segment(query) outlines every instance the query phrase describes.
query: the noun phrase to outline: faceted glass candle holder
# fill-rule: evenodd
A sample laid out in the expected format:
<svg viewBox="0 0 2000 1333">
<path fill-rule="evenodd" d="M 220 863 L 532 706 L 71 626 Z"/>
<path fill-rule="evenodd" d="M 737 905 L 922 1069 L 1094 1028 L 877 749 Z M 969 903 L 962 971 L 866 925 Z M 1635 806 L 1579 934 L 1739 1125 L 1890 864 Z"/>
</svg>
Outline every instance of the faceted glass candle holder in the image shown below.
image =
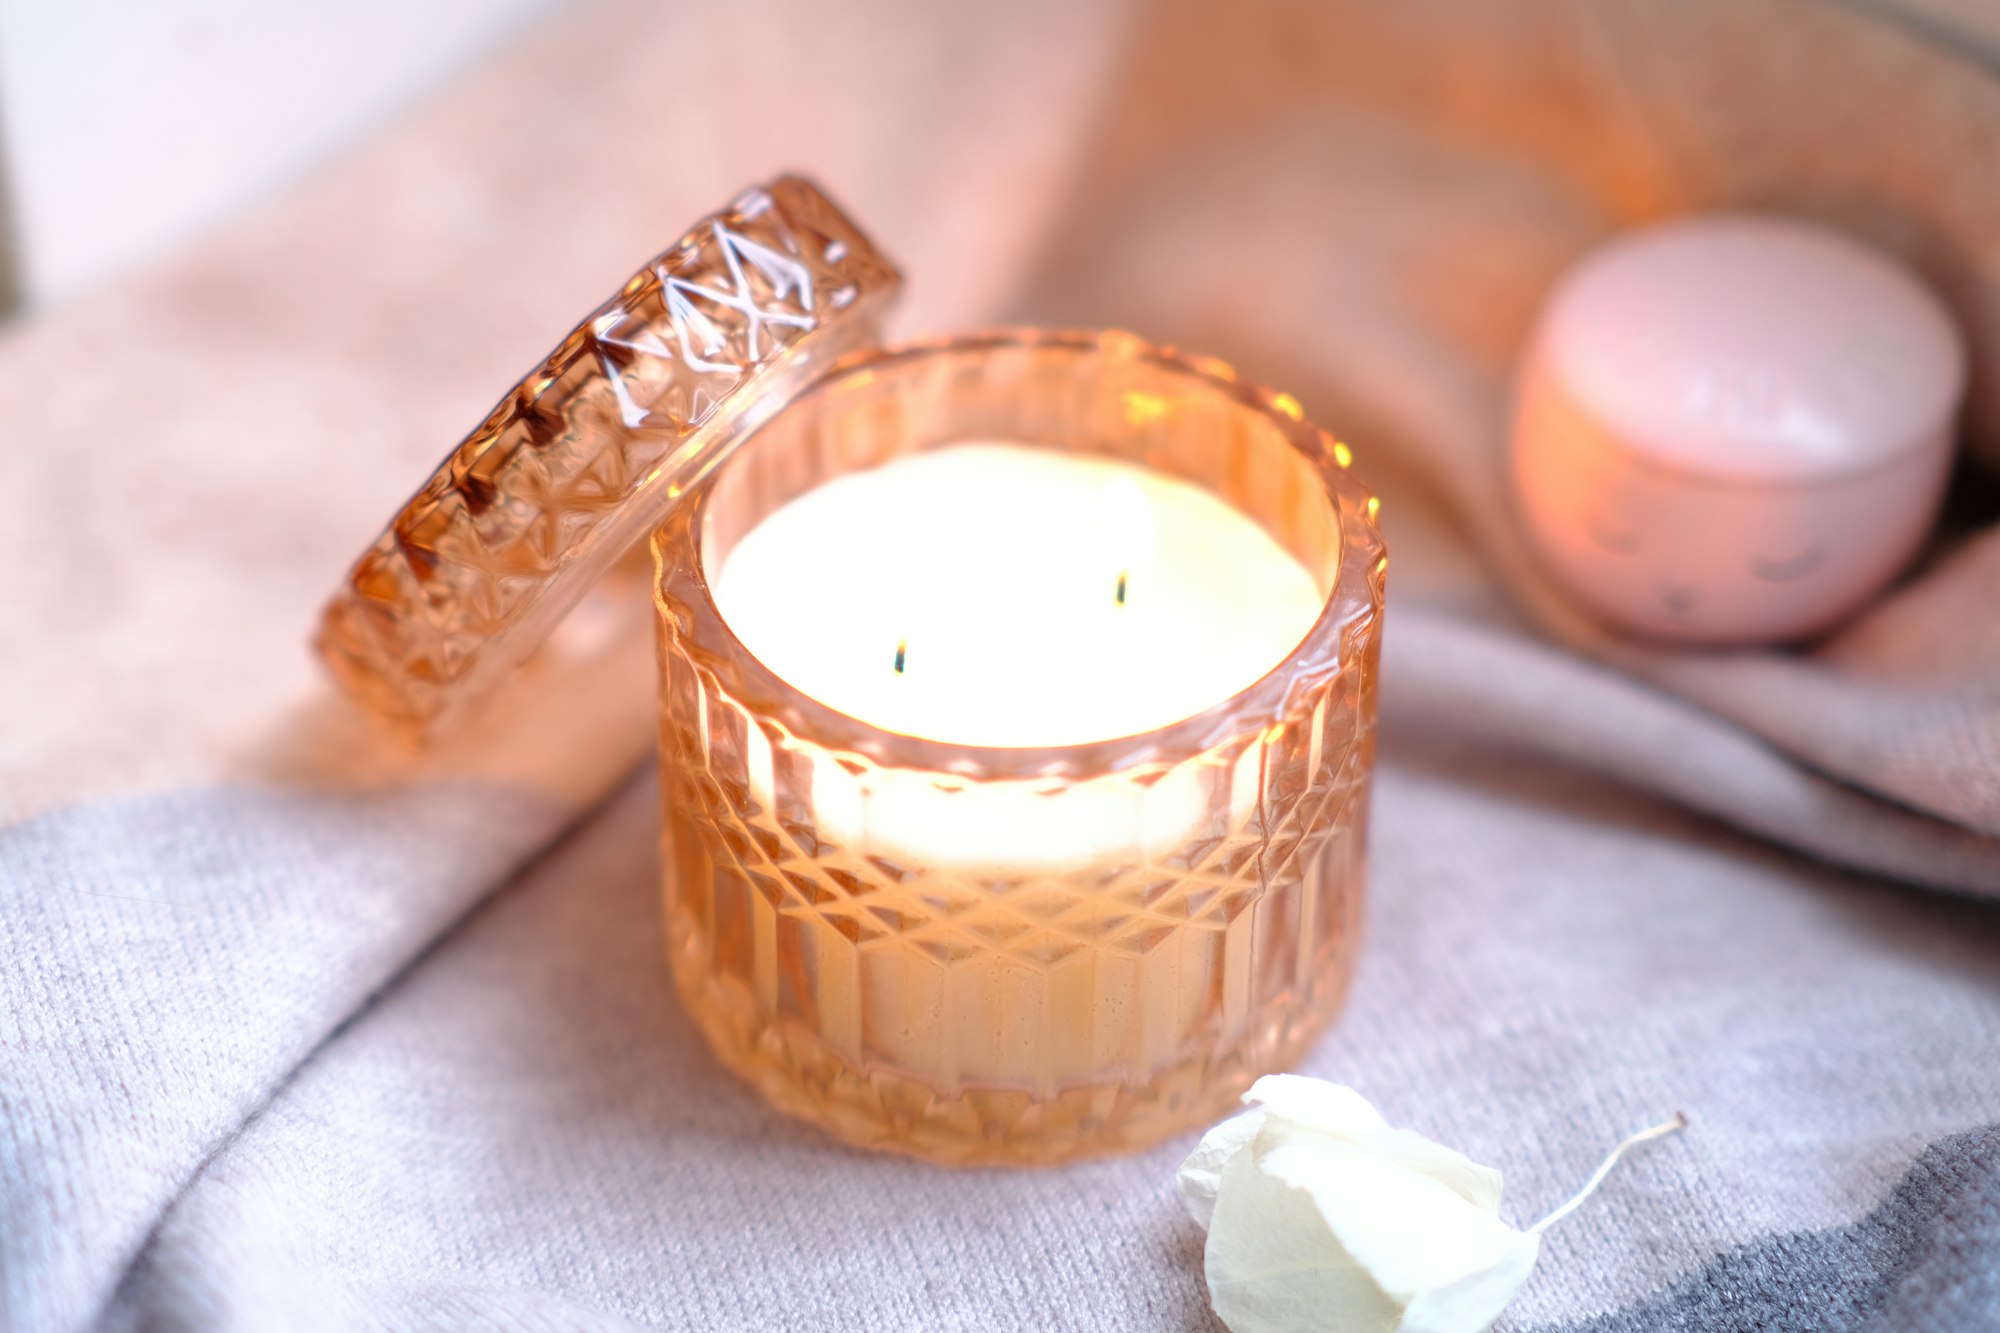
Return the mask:
<svg viewBox="0 0 2000 1333">
<path fill-rule="evenodd" d="M 773 419 L 656 533 L 667 932 L 677 989 L 718 1056 L 778 1106 L 856 1144 L 953 1163 L 1049 1163 L 1143 1147 L 1218 1119 L 1257 1075 L 1290 1066 L 1339 1009 L 1358 944 L 1385 559 L 1370 494 L 1347 472 L 1348 450 L 1301 418 L 1296 401 L 1243 384 L 1227 367 L 1113 334 L 997 333 L 865 354 L 838 366 Z M 968 748 L 884 731 L 822 705 L 779 679 L 734 637 L 712 598 L 707 575 L 763 516 L 821 482 L 913 452 L 967 440 L 1005 440 L 1126 458 L 1210 489 L 1266 528 L 1317 580 L 1326 604 L 1302 642 L 1257 682 L 1199 714 L 1146 734 L 1048 749 Z M 924 827 L 930 852 L 870 841 L 880 827 Z M 951 847 L 949 828 L 983 829 L 985 850 Z"/>
</svg>

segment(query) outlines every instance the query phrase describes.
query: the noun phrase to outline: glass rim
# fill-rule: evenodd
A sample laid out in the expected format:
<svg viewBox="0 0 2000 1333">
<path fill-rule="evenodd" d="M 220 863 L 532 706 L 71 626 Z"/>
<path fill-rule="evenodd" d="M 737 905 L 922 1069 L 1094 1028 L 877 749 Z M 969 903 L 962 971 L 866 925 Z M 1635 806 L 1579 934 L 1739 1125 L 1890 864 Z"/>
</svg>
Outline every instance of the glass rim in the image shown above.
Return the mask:
<svg viewBox="0 0 2000 1333">
<path fill-rule="evenodd" d="M 1128 332 L 1005 328 L 861 349 L 834 362 L 785 406 L 787 411 L 862 375 L 928 358 L 1017 349 L 1146 363 L 1266 421 L 1304 459 L 1324 490 L 1339 530 L 1337 569 L 1319 615 L 1297 644 L 1252 683 L 1196 713 L 1152 730 L 1074 744 L 1038 747 L 965 745 L 887 730 L 827 705 L 777 675 L 738 638 L 718 608 L 706 577 L 703 529 L 711 476 L 679 519 L 653 532 L 655 614 L 666 620 L 678 605 L 687 613 L 683 645 L 690 658 L 767 726 L 881 768 L 922 771 L 974 781 L 1042 779 L 1076 781 L 1157 765 L 1163 770 L 1229 741 L 1283 724 L 1317 689 L 1347 669 L 1360 669 L 1349 640 L 1379 634 L 1386 549 L 1377 524 L 1378 500 L 1351 471 L 1352 452 L 1330 432 L 1306 420 L 1296 398 L 1246 381 L 1227 362 L 1144 341 Z M 686 553 L 668 550 L 676 532 L 685 534 Z M 773 428 L 781 412 L 756 433 Z M 743 447 L 759 447 L 754 434 Z"/>
</svg>

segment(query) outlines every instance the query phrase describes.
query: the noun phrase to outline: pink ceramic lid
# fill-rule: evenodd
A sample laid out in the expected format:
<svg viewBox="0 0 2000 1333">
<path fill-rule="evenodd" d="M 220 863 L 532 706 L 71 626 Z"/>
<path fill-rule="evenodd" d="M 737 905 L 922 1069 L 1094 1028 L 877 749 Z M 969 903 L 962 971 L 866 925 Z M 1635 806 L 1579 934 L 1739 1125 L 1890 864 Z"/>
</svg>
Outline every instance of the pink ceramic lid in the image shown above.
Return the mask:
<svg viewBox="0 0 2000 1333">
<path fill-rule="evenodd" d="M 1614 241 L 1570 271 L 1545 309 L 1540 373 L 1550 374 L 1584 411 L 1648 462 L 1742 484 L 1809 482 L 1885 466 L 1934 437 L 1956 407 L 1968 371 L 1960 336 L 1937 297 L 1898 263 L 1840 233 L 1816 225 L 1754 214 L 1718 214 L 1662 224 Z"/>
</svg>

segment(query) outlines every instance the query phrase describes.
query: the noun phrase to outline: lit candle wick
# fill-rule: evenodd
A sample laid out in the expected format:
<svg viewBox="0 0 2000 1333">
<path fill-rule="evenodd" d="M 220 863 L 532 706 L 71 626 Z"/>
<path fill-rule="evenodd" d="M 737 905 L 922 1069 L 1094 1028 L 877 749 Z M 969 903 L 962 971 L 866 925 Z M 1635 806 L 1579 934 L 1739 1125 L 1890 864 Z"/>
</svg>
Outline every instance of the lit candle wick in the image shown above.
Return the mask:
<svg viewBox="0 0 2000 1333">
<path fill-rule="evenodd" d="M 900 675 L 905 673 L 907 650 L 907 640 L 899 640 L 894 659 L 894 671 Z"/>
<path fill-rule="evenodd" d="M 1115 597 L 1118 605 L 1123 606 L 1127 604 L 1128 585 L 1129 575 L 1128 571 L 1121 571 L 1117 579 Z"/>
</svg>

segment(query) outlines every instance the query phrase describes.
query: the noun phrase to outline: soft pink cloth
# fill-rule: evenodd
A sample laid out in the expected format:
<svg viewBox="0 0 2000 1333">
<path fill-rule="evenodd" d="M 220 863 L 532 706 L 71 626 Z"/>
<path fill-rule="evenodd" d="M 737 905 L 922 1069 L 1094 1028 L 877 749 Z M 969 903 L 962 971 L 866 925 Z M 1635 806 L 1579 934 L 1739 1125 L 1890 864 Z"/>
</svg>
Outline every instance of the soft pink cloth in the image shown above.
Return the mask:
<svg viewBox="0 0 2000 1333">
<path fill-rule="evenodd" d="M 840 1152 L 765 1111 L 707 1061 L 670 1005 L 653 932 L 652 817 L 643 791 L 579 833 L 485 919 L 429 951 L 640 763 L 654 724 L 648 647 L 546 668 L 511 700 L 513 721 L 419 758 L 394 749 L 332 697 L 303 646 L 320 598 L 434 460 L 612 283 L 739 185 L 793 167 L 821 178 L 911 274 L 906 331 L 1010 321 L 1117 326 L 1223 356 L 1341 432 L 1384 497 L 1392 569 L 1374 938 L 1350 1018 L 1312 1064 L 1554 1199 L 1609 1139 L 1684 1104 L 1698 1124 L 1557 1237 L 1517 1319 L 1730 1328 L 1702 1302 L 1722 1290 L 1782 1311 L 1801 1282 L 1860 1311 L 1981 1311 L 1980 1218 L 2000 1075 L 2000 945 L 1991 912 L 1925 890 L 2000 893 L 2000 555 L 1989 481 L 1968 473 L 1955 526 L 1907 583 L 1826 642 L 1796 653 L 1664 654 L 1609 640 L 1567 609 L 1527 558 L 1502 481 L 1507 375 L 1541 292 L 1572 256 L 1625 223 L 1718 204 L 1779 208 L 1845 225 L 1903 254 L 1946 294 L 1976 349 L 1970 449 L 2000 460 L 2000 23 L 1949 4 L 1877 12 L 1815 0 L 1062 5 L 600 4 L 564 17 L 370 146 L 151 274 L 12 328 L 1 347 L 0 685 L 0 1325 L 141 1327 L 1177 1327 L 1203 1320 L 1198 1251 L 1171 1207 L 1173 1151 L 1065 1173 L 949 1175 Z M 1647 792 L 1782 846 L 1780 852 L 1606 785 Z"/>
</svg>

